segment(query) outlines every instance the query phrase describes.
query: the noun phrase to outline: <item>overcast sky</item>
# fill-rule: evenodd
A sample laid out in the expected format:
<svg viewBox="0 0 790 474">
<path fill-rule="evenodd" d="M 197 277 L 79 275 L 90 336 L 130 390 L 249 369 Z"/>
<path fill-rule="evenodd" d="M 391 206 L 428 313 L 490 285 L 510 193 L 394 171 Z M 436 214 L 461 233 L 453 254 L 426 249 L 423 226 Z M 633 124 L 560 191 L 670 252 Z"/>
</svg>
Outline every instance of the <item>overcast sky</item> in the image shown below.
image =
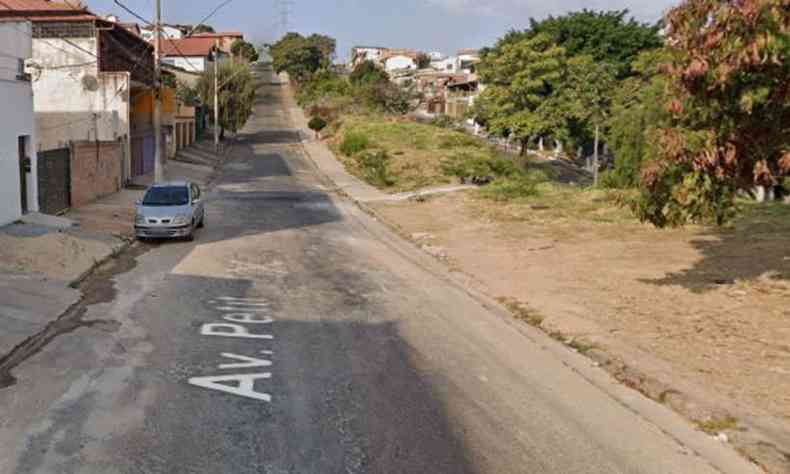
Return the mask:
<svg viewBox="0 0 790 474">
<path fill-rule="evenodd" d="M 291 0 L 293 4 L 290 17 L 291 29 L 304 33 L 320 32 L 338 38 L 338 56 L 346 58 L 352 45 L 365 45 L 414 48 L 419 50 L 453 53 L 461 48 L 476 48 L 489 45 L 511 28 L 524 29 L 530 17 L 539 18 L 585 8 L 601 10 L 629 9 L 637 19 L 651 23 L 657 21 L 665 11 L 680 0 Z M 276 4 L 275 0 L 234 0 L 223 8 L 208 22 L 218 29 L 240 30 L 253 42 L 269 41 L 279 35 Z M 163 0 L 163 21 L 173 23 L 190 23 L 197 22 L 219 4 L 221 0 Z M 131 18 L 109 0 L 84 0 L 96 14 L 115 13 L 125 19 Z M 148 20 L 153 17 L 154 0 L 121 0 Z"/>
</svg>

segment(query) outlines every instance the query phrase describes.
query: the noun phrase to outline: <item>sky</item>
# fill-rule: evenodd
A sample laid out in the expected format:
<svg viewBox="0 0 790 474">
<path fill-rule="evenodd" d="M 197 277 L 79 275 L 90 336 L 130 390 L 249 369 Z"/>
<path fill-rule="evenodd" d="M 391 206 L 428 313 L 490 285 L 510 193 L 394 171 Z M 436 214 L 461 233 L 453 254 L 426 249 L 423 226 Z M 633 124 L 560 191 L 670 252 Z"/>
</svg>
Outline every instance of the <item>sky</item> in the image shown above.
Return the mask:
<svg viewBox="0 0 790 474">
<path fill-rule="evenodd" d="M 492 44 L 510 29 L 524 29 L 532 17 L 539 19 L 551 14 L 556 15 L 585 8 L 596 10 L 613 10 L 628 9 L 637 20 L 653 23 L 668 9 L 680 0 L 286 0 L 291 2 L 290 30 L 305 34 L 320 33 L 335 37 L 338 42 L 338 56 L 341 60 L 348 57 L 351 47 L 356 45 L 412 48 L 428 52 L 436 50 L 450 55 L 463 48 L 478 48 Z M 276 0 L 233 0 L 215 14 L 207 23 L 219 30 L 243 31 L 246 39 L 257 44 L 274 40 L 282 34 L 278 24 L 278 9 Z M 193 24 L 199 21 L 220 4 L 222 0 L 162 0 L 162 20 L 167 23 Z M 97 14 L 115 14 L 126 20 L 133 19 L 110 0 L 82 0 Z M 153 17 L 154 0 L 121 0 L 130 8 L 148 20 Z"/>
</svg>

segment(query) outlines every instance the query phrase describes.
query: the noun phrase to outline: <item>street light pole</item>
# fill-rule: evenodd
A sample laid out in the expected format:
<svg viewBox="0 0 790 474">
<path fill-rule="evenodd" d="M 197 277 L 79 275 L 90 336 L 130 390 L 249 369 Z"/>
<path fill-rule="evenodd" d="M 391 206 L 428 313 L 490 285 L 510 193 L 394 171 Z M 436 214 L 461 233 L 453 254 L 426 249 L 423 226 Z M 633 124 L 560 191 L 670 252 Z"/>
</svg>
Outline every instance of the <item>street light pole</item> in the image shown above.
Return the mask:
<svg viewBox="0 0 790 474">
<path fill-rule="evenodd" d="M 156 8 L 154 28 L 154 114 L 153 118 L 155 151 L 154 176 L 155 182 L 161 182 L 163 178 L 162 139 L 161 128 L 161 92 L 162 94 L 161 81 L 160 46 L 161 12 L 161 0 L 156 0 Z"/>
<path fill-rule="evenodd" d="M 218 61 L 219 39 L 215 39 L 214 64 L 214 138 L 215 152 L 219 153 L 219 119 L 218 96 Z"/>
</svg>

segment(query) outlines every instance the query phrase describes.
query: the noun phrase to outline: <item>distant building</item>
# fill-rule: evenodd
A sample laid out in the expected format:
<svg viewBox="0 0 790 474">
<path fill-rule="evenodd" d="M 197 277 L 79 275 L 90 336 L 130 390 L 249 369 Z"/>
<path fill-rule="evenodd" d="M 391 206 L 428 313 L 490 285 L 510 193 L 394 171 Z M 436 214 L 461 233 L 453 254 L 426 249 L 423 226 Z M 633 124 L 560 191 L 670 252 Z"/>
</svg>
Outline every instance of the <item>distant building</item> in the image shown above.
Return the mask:
<svg viewBox="0 0 790 474">
<path fill-rule="evenodd" d="M 240 32 L 217 32 L 215 33 L 202 33 L 191 35 L 195 38 L 210 38 L 214 40 L 219 40 L 219 47 L 220 51 L 232 56 L 232 52 L 231 50 L 233 43 L 239 40 L 243 40 L 245 36 Z"/>
<path fill-rule="evenodd" d="M 414 70 L 418 69 L 417 59 L 418 59 L 420 53 L 414 50 L 408 49 L 388 49 L 381 57 L 379 61 L 386 71 L 390 72 L 402 70 Z"/>
<path fill-rule="evenodd" d="M 162 57 L 162 62 L 185 70 L 190 72 L 203 73 L 213 64 L 215 54 L 213 54 L 216 38 L 208 36 L 194 36 L 189 38 L 177 39 L 165 39 L 161 41 L 160 50 Z M 216 55 L 217 59 L 221 62 L 229 58 L 229 55 L 221 51 Z"/>
<path fill-rule="evenodd" d="M 380 64 L 382 58 L 389 48 L 372 46 L 357 46 L 351 49 L 351 67 L 353 68 L 362 62 L 370 60 L 378 64 Z"/>
</svg>

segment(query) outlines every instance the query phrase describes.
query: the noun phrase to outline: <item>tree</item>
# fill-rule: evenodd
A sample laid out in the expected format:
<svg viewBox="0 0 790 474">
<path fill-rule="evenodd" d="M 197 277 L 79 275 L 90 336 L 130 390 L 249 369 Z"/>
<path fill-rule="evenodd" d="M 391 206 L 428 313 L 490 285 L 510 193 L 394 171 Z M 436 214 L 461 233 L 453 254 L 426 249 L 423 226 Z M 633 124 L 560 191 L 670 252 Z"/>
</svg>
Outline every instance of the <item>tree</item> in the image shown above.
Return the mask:
<svg viewBox="0 0 790 474">
<path fill-rule="evenodd" d="M 665 107 L 668 101 L 666 92 L 667 78 L 660 70 L 662 65 L 669 59 L 666 50 L 659 49 L 643 52 L 632 65 L 635 75 L 620 82 L 612 95 L 611 114 L 607 122 L 606 140 L 615 157 L 614 168 L 608 177 L 608 184 L 618 187 L 635 187 L 639 185 L 642 164 L 652 159 L 655 154 L 652 138 L 657 128 L 669 125 L 669 114 Z"/>
<path fill-rule="evenodd" d="M 416 61 L 418 69 L 425 69 L 431 66 L 431 57 L 428 55 L 424 53 L 420 53 L 417 57 Z"/>
<path fill-rule="evenodd" d="M 316 47 L 319 51 L 321 55 L 321 67 L 325 68 L 331 66 L 334 60 L 336 52 L 336 40 L 333 38 L 325 35 L 313 34 L 307 38 L 308 43 Z"/>
<path fill-rule="evenodd" d="M 615 66 L 605 62 L 597 61 L 591 56 L 583 55 L 570 58 L 567 63 L 563 76 L 563 81 L 557 89 L 555 96 L 550 99 L 550 104 L 563 114 L 566 120 L 576 122 L 589 134 L 594 135 L 594 184 L 598 184 L 600 136 L 601 130 L 610 115 L 611 99 L 612 90 L 616 87 L 616 73 Z"/>
<path fill-rule="evenodd" d="M 643 198 L 638 209 L 641 218 L 660 226 L 712 220 L 721 225 L 734 215 L 734 199 L 738 190 L 750 190 L 756 186 L 774 186 L 784 176 L 790 175 L 790 10 L 786 0 L 742 0 L 738 2 L 723 2 L 719 0 L 687 0 L 667 14 L 668 49 L 672 59 L 666 68 L 671 98 L 672 124 L 656 131 L 657 159 L 642 172 Z"/>
<path fill-rule="evenodd" d="M 367 60 L 360 63 L 354 68 L 349 77 L 350 82 L 355 85 L 359 85 L 369 83 L 389 82 L 390 80 L 389 76 L 386 71 L 379 67 L 372 61 Z"/>
<path fill-rule="evenodd" d="M 521 142 L 521 154 L 525 155 L 530 139 L 549 135 L 562 127 L 562 118 L 547 104 L 562 76 L 562 72 L 565 61 L 565 53 L 563 48 L 556 46 L 547 35 L 538 35 L 531 38 L 525 38 L 510 44 L 505 44 L 498 48 L 485 54 L 478 68 L 481 80 L 489 85 L 475 103 L 474 112 L 479 120 L 484 123 L 492 133 L 502 136 L 511 136 Z"/>
<path fill-rule="evenodd" d="M 298 82 L 304 82 L 314 73 L 320 69 L 323 59 L 322 53 L 317 46 L 306 38 L 297 33 L 288 33 L 270 48 L 270 53 L 272 57 L 272 63 L 276 72 L 287 72 L 292 79 Z"/>
<path fill-rule="evenodd" d="M 244 59 L 248 62 L 253 62 L 257 61 L 259 57 L 258 52 L 254 45 L 250 43 L 243 40 L 239 39 L 232 44 L 231 49 L 232 54 L 236 57 L 240 57 Z"/>
<path fill-rule="evenodd" d="M 196 26 L 195 26 L 192 32 L 193 34 L 210 33 L 215 33 L 215 32 L 214 28 L 209 25 L 204 24 L 200 24 Z"/>
<path fill-rule="evenodd" d="M 322 118 L 318 116 L 314 116 L 308 123 L 308 127 L 316 133 L 316 138 L 320 138 L 320 132 L 327 126 L 327 122 Z"/>
<path fill-rule="evenodd" d="M 236 132 L 243 127 L 251 114 L 256 92 L 253 74 L 247 64 L 225 62 L 219 68 L 217 80 L 218 86 L 219 118 L 222 138 L 226 129 Z M 214 77 L 213 68 L 210 69 L 200 77 L 196 86 L 197 92 L 202 102 L 213 112 L 214 96 Z"/>
<path fill-rule="evenodd" d="M 512 30 L 501 39 L 494 48 L 494 51 L 508 44 L 517 43 L 526 38 L 533 38 L 539 35 L 548 35 L 553 42 L 564 48 L 568 57 L 583 55 L 591 56 L 596 61 L 604 61 L 615 66 L 619 77 L 625 77 L 631 74 L 630 66 L 641 51 L 659 48 L 663 44 L 659 34 L 660 26 L 640 23 L 633 19 L 627 19 L 628 10 L 599 12 L 586 10 L 575 12 L 560 16 L 550 16 L 540 21 L 530 18 L 530 27 L 523 31 Z"/>
</svg>

